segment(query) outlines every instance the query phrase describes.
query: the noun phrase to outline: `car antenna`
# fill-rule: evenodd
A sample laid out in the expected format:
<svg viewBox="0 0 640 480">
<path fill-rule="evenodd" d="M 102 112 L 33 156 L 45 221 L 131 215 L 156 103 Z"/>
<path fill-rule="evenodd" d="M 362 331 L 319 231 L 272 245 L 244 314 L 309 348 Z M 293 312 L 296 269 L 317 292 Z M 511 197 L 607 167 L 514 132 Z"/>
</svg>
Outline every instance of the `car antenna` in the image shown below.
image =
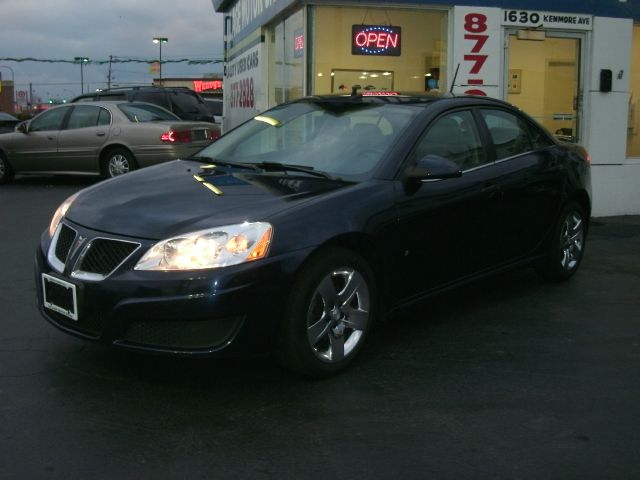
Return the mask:
<svg viewBox="0 0 640 480">
<path fill-rule="evenodd" d="M 460 63 L 457 64 L 456 70 L 454 74 L 449 92 L 451 94 L 453 94 L 453 91 L 457 77 L 460 66 Z"/>
</svg>

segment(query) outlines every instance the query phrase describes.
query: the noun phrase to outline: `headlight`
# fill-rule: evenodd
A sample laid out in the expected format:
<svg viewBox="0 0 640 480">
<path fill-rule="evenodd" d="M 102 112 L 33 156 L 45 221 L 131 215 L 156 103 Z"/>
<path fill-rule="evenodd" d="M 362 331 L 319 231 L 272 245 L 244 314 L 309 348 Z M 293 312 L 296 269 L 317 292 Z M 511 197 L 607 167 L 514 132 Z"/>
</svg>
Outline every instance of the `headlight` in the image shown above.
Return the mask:
<svg viewBox="0 0 640 480">
<path fill-rule="evenodd" d="M 67 198 L 57 209 L 54 214 L 50 223 L 49 230 L 49 235 L 52 239 L 60 222 L 65 215 L 67 211 L 71 205 L 78 195 L 79 192 Z"/>
<path fill-rule="evenodd" d="M 247 223 L 219 227 L 193 232 L 161 241 L 152 247 L 140 260 L 134 270 L 158 270 L 162 271 L 177 270 L 189 270 L 206 269 L 239 264 L 264 258 L 267 254 L 271 240 L 273 227 L 268 223 L 261 222 Z"/>
</svg>

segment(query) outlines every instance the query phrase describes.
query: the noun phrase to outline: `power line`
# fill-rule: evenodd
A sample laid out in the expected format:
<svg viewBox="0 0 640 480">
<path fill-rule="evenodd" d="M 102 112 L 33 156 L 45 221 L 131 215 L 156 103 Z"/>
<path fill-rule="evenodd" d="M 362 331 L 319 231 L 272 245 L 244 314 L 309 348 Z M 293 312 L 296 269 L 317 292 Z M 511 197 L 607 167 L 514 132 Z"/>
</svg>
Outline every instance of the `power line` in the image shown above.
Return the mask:
<svg viewBox="0 0 640 480">
<path fill-rule="evenodd" d="M 79 62 L 75 60 L 55 59 L 41 59 L 30 57 L 15 58 L 13 57 L 0 57 L 0 61 L 23 62 L 57 63 L 77 64 Z M 83 63 L 86 64 L 103 65 L 111 63 L 144 63 L 149 64 L 158 63 L 157 59 L 150 60 L 146 59 L 120 58 L 114 58 L 112 60 L 90 60 Z M 203 59 L 201 60 L 184 58 L 180 59 L 169 60 L 163 59 L 162 64 L 177 63 L 186 63 L 190 65 L 218 64 L 223 63 L 223 59 Z"/>
</svg>

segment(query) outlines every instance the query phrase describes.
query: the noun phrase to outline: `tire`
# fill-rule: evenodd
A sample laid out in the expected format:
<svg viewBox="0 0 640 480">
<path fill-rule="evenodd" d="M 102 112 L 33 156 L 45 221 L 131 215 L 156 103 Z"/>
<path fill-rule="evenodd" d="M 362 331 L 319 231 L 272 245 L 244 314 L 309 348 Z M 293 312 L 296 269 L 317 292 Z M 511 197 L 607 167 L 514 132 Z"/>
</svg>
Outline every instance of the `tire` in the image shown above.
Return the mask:
<svg viewBox="0 0 640 480">
<path fill-rule="evenodd" d="M 546 256 L 537 266 L 537 270 L 543 279 L 550 282 L 558 282 L 567 280 L 577 272 L 584 254 L 588 220 L 583 208 L 576 201 L 569 201 L 563 209 L 558 222 L 554 229 L 552 238 Z"/>
<path fill-rule="evenodd" d="M 285 367 L 311 377 L 320 378 L 333 375 L 345 369 L 359 353 L 373 325 L 377 309 L 377 291 L 373 273 L 365 260 L 347 249 L 335 248 L 317 254 L 300 271 L 292 289 L 280 335 L 278 358 Z"/>
<path fill-rule="evenodd" d="M 102 166 L 102 175 L 106 178 L 113 178 L 129 172 L 138 168 L 137 164 L 133 155 L 131 152 L 123 148 L 115 148 L 107 151 L 104 155 Z"/>
<path fill-rule="evenodd" d="M 12 180 L 14 176 L 14 172 L 5 155 L 0 151 L 0 184 L 7 183 Z"/>
</svg>

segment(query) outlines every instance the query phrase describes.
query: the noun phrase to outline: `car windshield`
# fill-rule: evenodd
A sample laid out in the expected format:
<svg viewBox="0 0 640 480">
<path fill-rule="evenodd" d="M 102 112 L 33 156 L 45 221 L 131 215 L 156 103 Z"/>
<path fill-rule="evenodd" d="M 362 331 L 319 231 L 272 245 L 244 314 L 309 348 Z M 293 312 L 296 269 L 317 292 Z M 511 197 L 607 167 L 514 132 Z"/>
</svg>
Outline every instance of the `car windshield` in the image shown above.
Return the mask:
<svg viewBox="0 0 640 480">
<path fill-rule="evenodd" d="M 130 121 L 135 123 L 159 121 L 180 121 L 180 118 L 168 111 L 150 104 L 132 103 L 125 103 L 117 105 L 118 107 Z"/>
<path fill-rule="evenodd" d="M 255 164 L 274 162 L 282 164 L 306 167 L 331 174 L 336 177 L 353 179 L 366 178 L 375 168 L 402 132 L 420 110 L 410 106 L 398 104 L 327 101 L 302 101 L 276 107 L 254 118 L 228 133 L 198 154 L 214 160 Z"/>
</svg>

